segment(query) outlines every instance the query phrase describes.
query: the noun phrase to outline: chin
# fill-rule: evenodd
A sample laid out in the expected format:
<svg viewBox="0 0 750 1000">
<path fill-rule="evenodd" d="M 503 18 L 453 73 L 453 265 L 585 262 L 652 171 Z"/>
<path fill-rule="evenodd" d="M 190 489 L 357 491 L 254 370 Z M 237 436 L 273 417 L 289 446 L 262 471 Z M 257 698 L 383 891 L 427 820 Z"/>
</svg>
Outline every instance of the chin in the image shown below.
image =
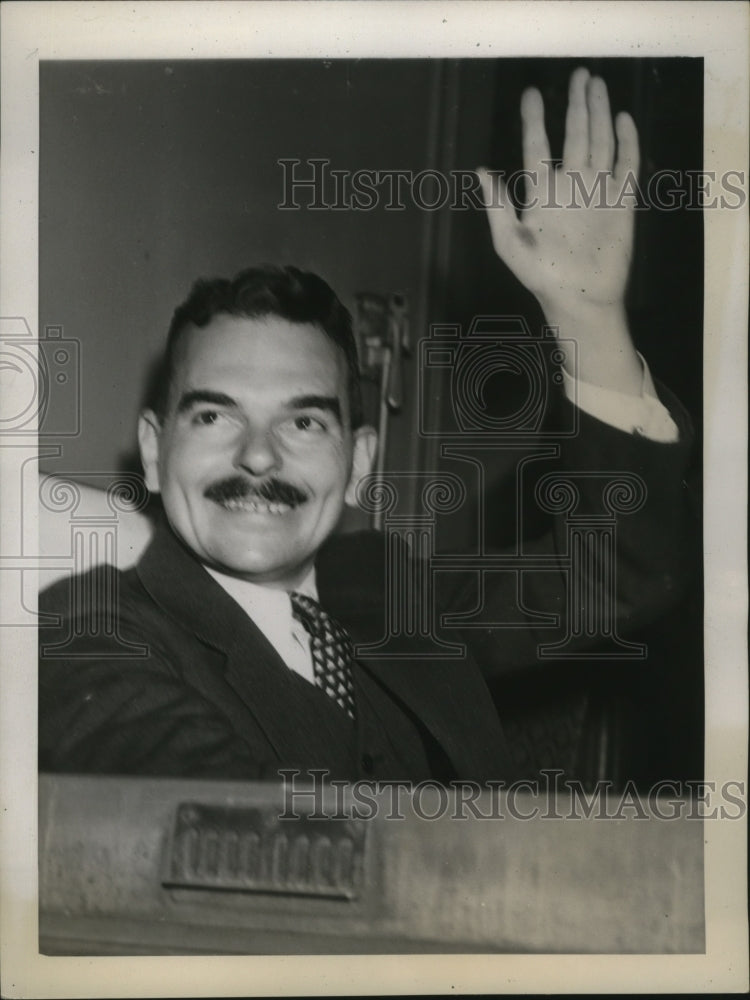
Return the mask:
<svg viewBox="0 0 750 1000">
<path fill-rule="evenodd" d="M 268 553 L 247 554 L 240 557 L 236 549 L 232 552 L 225 552 L 215 551 L 208 554 L 210 564 L 218 570 L 250 579 L 257 578 L 258 582 L 273 582 L 298 576 L 301 571 L 304 575 L 305 570 L 297 568 L 307 566 L 307 558 L 301 557 L 299 561 L 294 559 L 280 563 L 278 550 L 272 555 Z"/>
</svg>

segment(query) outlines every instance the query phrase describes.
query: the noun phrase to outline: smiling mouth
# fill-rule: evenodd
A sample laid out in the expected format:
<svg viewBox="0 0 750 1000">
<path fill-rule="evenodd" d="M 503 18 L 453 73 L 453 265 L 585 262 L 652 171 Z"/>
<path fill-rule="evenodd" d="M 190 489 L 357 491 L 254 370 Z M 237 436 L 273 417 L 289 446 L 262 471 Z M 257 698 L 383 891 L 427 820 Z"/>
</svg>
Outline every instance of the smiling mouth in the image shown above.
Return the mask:
<svg viewBox="0 0 750 1000">
<path fill-rule="evenodd" d="M 275 515 L 277 516 L 282 515 L 294 509 L 292 505 L 280 502 L 270 502 L 260 499 L 228 499 L 220 502 L 220 506 L 231 512 L 242 512 Z"/>
</svg>

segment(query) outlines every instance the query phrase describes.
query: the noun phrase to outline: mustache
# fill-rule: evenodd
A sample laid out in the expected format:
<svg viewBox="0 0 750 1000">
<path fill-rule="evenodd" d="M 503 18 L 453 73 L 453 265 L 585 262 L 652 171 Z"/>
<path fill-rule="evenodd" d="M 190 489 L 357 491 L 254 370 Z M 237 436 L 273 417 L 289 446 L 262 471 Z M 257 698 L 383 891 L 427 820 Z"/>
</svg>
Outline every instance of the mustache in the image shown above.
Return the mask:
<svg viewBox="0 0 750 1000">
<path fill-rule="evenodd" d="M 212 484 L 206 488 L 204 495 L 207 499 L 220 503 L 232 500 L 260 500 L 270 503 L 281 503 L 291 506 L 296 506 L 307 501 L 308 495 L 295 486 L 275 478 L 268 479 L 257 485 L 251 483 L 241 476 L 232 476 Z"/>
</svg>

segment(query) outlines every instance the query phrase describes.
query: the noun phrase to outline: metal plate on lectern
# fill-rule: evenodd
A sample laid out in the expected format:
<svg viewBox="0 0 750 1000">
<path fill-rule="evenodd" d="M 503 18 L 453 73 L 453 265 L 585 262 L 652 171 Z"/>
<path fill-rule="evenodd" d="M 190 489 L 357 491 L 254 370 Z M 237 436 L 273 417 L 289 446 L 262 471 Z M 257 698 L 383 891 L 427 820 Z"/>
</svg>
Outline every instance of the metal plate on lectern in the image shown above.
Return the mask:
<svg viewBox="0 0 750 1000">
<path fill-rule="evenodd" d="M 361 820 L 304 816 L 281 818 L 273 807 L 257 808 L 181 803 L 176 811 L 162 882 L 165 887 L 336 898 L 354 900 L 360 896 L 363 878 L 366 824 Z"/>
</svg>

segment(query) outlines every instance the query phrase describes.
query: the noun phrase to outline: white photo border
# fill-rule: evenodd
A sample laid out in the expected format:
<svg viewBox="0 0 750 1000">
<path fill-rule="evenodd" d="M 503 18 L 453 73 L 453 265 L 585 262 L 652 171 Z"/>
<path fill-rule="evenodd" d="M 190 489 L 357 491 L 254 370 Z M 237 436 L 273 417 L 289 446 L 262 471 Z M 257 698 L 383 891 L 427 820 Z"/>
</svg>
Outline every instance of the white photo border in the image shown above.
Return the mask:
<svg viewBox="0 0 750 1000">
<path fill-rule="evenodd" d="M 33 332 L 38 325 L 38 60 L 70 59 L 287 58 L 574 56 L 703 56 L 705 89 L 704 170 L 748 172 L 748 6 L 731 2 L 396 2 L 118 2 L 9 2 L 2 7 L 2 256 L 0 316 L 24 316 Z M 706 955 L 452 955 L 284 957 L 49 957 L 38 955 L 36 800 L 36 642 L 34 629 L 0 629 L 3 660 L 0 729 L 2 733 L 2 986 L 6 997 L 173 996 L 420 994 L 424 993 L 742 991 L 747 985 L 746 820 L 705 823 Z M 706 781 L 746 780 L 747 771 L 746 519 L 748 224 L 746 211 L 705 212 L 704 384 Z M 18 512 L 12 484 L 3 485 L 5 531 Z"/>
</svg>

